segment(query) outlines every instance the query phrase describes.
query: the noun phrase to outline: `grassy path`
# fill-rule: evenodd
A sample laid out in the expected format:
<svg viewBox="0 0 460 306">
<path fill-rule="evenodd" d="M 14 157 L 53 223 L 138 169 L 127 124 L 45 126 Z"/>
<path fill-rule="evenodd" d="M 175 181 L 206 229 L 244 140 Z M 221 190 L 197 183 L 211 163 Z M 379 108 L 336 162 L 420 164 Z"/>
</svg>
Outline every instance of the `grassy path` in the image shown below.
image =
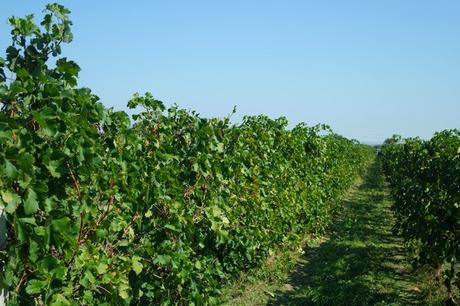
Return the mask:
<svg viewBox="0 0 460 306">
<path fill-rule="evenodd" d="M 377 164 L 373 164 L 363 178 L 351 192 L 345 201 L 343 210 L 338 213 L 328 234 L 305 248 L 305 254 L 300 257 L 294 270 L 283 282 L 275 284 L 255 284 L 253 288 L 245 288 L 244 293 L 229 304 L 236 305 L 391 305 L 426 305 L 421 296 L 417 281 L 411 269 L 402 240 L 391 232 L 394 221 L 390 208 L 391 203 L 387 189 L 384 184 Z"/>
</svg>

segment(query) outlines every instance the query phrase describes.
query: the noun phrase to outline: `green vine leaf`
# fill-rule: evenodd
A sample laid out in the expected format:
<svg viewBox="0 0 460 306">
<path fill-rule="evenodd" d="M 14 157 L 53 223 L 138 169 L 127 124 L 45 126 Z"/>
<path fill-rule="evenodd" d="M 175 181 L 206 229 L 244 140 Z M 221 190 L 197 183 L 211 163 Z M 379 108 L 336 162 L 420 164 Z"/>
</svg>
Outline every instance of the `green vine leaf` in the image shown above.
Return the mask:
<svg viewBox="0 0 460 306">
<path fill-rule="evenodd" d="M 39 205 L 37 199 L 37 194 L 32 189 L 28 189 L 27 195 L 26 199 L 24 203 L 24 207 L 25 215 L 28 216 L 34 214 L 38 211 L 39 207 Z"/>
<path fill-rule="evenodd" d="M 46 288 L 48 282 L 34 279 L 28 281 L 28 284 L 26 288 L 26 292 L 29 294 L 33 295 L 37 294 L 41 292 Z"/>
</svg>

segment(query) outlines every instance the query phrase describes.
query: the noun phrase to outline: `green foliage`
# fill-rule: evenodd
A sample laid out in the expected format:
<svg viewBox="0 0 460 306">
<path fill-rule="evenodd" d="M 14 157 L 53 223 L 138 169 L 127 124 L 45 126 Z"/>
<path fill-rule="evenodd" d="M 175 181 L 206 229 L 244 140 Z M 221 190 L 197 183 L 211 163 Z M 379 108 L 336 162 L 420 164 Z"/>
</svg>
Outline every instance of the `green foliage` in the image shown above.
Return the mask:
<svg viewBox="0 0 460 306">
<path fill-rule="evenodd" d="M 451 272 L 446 272 L 446 284 L 451 287 L 456 277 L 456 264 L 460 258 L 460 130 L 446 130 L 435 134 L 431 140 L 426 141 L 416 138 L 402 139 L 398 136 L 394 136 L 386 141 L 382 148 L 381 155 L 385 173 L 390 183 L 395 201 L 394 210 L 397 217 L 397 230 L 409 241 L 416 251 L 417 255 L 415 259 L 415 264 L 427 264 L 440 269 L 445 261 L 450 263 L 452 268 Z"/>
<path fill-rule="evenodd" d="M 0 281 L 10 289 L 9 305 L 72 305 L 213 304 L 222 284 L 239 272 L 260 265 L 275 246 L 299 240 L 300 233 L 318 231 L 326 226 L 336 205 L 334 201 L 350 184 L 372 154 L 372 149 L 355 143 L 320 127 L 310 128 L 302 124 L 288 131 L 286 118 L 273 120 L 264 116 L 246 117 L 241 124 L 233 125 L 226 119 L 207 119 L 176 107 L 168 109 L 150 94 L 136 95 L 127 103 L 130 108 L 142 107 L 143 111 L 133 117 L 132 125 L 127 114 L 106 109 L 88 88 L 77 88 L 78 64 L 60 57 L 62 44 L 72 40 L 68 10 L 56 3 L 47 6 L 42 23 L 38 27 L 31 16 L 10 18 L 12 42 L 0 64 L 0 203 L 7 212 L 8 234 L 7 250 L 0 255 L 5 270 Z M 14 78 L 5 78 L 10 72 Z"/>
</svg>

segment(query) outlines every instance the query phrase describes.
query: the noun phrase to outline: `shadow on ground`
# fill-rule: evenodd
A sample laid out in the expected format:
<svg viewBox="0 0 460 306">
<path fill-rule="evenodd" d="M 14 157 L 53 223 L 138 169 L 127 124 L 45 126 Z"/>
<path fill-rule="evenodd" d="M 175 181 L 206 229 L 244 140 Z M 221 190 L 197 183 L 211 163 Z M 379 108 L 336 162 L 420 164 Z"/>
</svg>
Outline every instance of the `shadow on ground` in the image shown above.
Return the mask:
<svg viewBox="0 0 460 306">
<path fill-rule="evenodd" d="M 277 291 L 267 305 L 424 305 L 420 301 L 415 279 L 411 275 L 410 265 L 406 257 L 403 243 L 401 239 L 392 233 L 393 219 L 390 209 L 391 204 L 380 173 L 379 165 L 375 163 L 365 176 L 363 183 L 354 191 L 346 202 L 342 211 L 338 213 L 326 239 L 323 243 L 315 246 L 309 246 L 305 249 L 306 253 L 282 290 Z"/>
</svg>

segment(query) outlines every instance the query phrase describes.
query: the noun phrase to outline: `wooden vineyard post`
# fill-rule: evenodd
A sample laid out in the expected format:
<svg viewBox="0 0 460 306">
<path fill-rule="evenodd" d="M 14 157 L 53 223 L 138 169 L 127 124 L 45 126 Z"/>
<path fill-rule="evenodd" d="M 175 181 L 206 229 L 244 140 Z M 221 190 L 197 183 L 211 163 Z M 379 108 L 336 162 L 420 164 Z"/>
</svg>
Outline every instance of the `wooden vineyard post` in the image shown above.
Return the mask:
<svg viewBox="0 0 460 306">
<path fill-rule="evenodd" d="M 6 217 L 4 213 L 4 207 L 0 205 L 0 251 L 5 249 L 6 247 L 7 238 Z M 0 284 L 0 306 L 5 306 L 6 304 L 6 298 L 7 294 L 6 290 L 2 284 Z M 3 275 L 4 271 L 4 263 L 1 263 L 1 272 Z"/>
</svg>

